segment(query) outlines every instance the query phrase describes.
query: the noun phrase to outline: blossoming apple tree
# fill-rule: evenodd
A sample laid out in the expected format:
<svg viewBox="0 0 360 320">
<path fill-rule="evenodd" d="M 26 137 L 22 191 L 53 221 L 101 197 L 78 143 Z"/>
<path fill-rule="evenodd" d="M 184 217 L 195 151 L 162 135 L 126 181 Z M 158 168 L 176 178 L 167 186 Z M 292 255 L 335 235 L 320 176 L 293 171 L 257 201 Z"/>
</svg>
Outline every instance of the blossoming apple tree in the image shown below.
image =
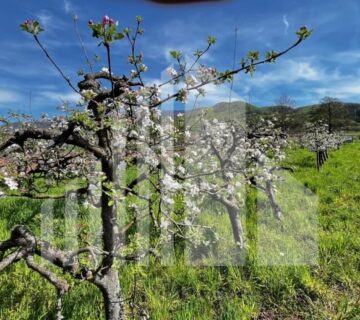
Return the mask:
<svg viewBox="0 0 360 320">
<path fill-rule="evenodd" d="M 328 158 L 328 150 L 334 149 L 338 149 L 341 144 L 343 140 L 341 136 L 338 132 L 329 132 L 329 128 L 327 124 L 321 121 L 317 121 L 314 123 L 307 123 L 305 127 L 306 131 L 300 138 L 300 143 L 303 147 L 307 148 L 311 151 L 315 152 L 316 156 L 316 164 L 318 171 Z"/>
<path fill-rule="evenodd" d="M 267 122 L 252 130 L 241 127 L 237 122 L 223 122 L 200 119 L 201 130 L 193 130 L 186 126 L 178 127 L 172 118 L 165 119 L 161 114 L 161 105 L 171 100 L 185 103 L 191 96 L 206 95 L 206 85 L 213 83 L 219 86 L 240 72 L 253 74 L 257 66 L 274 61 L 300 44 L 311 34 L 305 26 L 299 29 L 295 43 L 281 52 L 269 51 L 262 60 L 258 51 L 250 51 L 246 58 L 242 59 L 239 67 L 232 70 L 221 71 L 201 64 L 201 59 L 215 43 L 215 37 L 209 37 L 205 49 L 195 51 L 193 63 L 186 62 L 180 51 L 170 51 L 177 66 L 169 69 L 170 79 L 162 84 L 147 84 L 142 77 L 148 68 L 143 61 L 143 54 L 137 52 L 136 42 L 143 33 L 141 16 L 136 17 L 136 30 L 126 28 L 120 31 L 117 23 L 106 15 L 99 23 L 89 21 L 88 25 L 93 35 L 105 49 L 107 66 L 99 71 L 84 73 L 77 86 L 72 83 L 41 42 L 40 35 L 44 30 L 37 20 L 26 20 L 20 27 L 31 35 L 36 43 L 70 88 L 80 96 L 82 102 L 65 116 L 35 120 L 30 117 L 21 118 L 17 115 L 2 119 L 0 151 L 8 164 L 1 169 L 2 183 L 8 187 L 2 196 L 18 196 L 43 199 L 54 197 L 64 198 L 71 193 L 90 195 L 98 187 L 101 197 L 87 200 L 100 211 L 102 243 L 101 247 L 85 246 L 73 251 L 62 250 L 38 237 L 25 225 L 15 225 L 8 240 L 0 242 L 0 271 L 21 260 L 55 286 L 59 294 L 64 294 L 72 288 L 65 278 L 38 263 L 39 259 L 45 260 L 76 280 L 87 281 L 98 287 L 103 296 L 106 319 L 113 320 L 125 319 L 127 313 L 116 263 L 117 259 L 136 259 L 135 255 L 128 255 L 122 250 L 124 245 L 118 221 L 118 212 L 123 206 L 130 210 L 143 210 L 145 204 L 152 219 L 154 228 L 160 230 L 173 222 L 176 228 L 182 227 L 197 228 L 194 217 L 201 212 L 201 202 L 204 197 L 209 197 L 224 205 L 229 215 L 235 240 L 240 249 L 245 247 L 239 217 L 239 202 L 236 189 L 241 182 L 253 183 L 257 179 L 256 185 L 267 193 L 275 208 L 275 215 L 280 218 L 280 211 L 276 204 L 272 182 L 276 166 L 269 162 L 282 158 L 282 148 L 286 139 Z M 128 75 L 119 76 L 112 70 L 111 47 L 121 40 L 128 41 L 130 48 L 128 61 L 132 68 Z M 48 192 L 54 184 L 75 179 L 82 181 L 80 188 L 68 190 L 62 195 L 52 195 Z M 189 211 L 188 218 L 174 219 L 174 202 L 180 194 L 183 208 Z M 176 85 L 177 91 L 164 97 L 160 90 L 167 85 Z M 125 178 L 118 173 L 132 170 L 133 179 Z M 85 264 L 81 261 L 88 256 L 95 257 Z M 180 142 L 181 148 L 174 148 L 174 141 Z M 148 248 L 144 255 L 155 248 Z M 63 318 L 59 309 L 58 319 Z M 14 126 L 14 116 L 18 123 Z M 143 184 L 147 185 L 144 192 Z"/>
</svg>

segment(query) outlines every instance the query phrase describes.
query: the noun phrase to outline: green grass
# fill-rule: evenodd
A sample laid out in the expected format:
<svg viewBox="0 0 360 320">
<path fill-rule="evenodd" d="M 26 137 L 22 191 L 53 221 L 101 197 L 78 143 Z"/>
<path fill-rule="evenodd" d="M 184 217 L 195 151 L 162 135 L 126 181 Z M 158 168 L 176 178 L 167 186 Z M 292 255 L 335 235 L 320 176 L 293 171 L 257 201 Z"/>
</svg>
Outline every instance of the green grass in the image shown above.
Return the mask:
<svg viewBox="0 0 360 320">
<path fill-rule="evenodd" d="M 242 266 L 224 267 L 189 266 L 182 263 L 166 266 L 158 265 L 154 262 L 149 265 L 126 264 L 120 267 L 121 280 L 127 297 L 136 291 L 136 305 L 147 311 L 155 320 L 168 320 L 219 319 L 224 320 L 271 319 L 360 320 L 360 236 L 360 142 L 356 141 L 330 153 L 330 158 L 320 170 L 316 171 L 314 154 L 304 149 L 289 149 L 286 164 L 294 168 L 294 174 L 283 173 L 285 180 L 279 184 L 278 200 L 284 211 L 284 220 L 281 224 L 273 219 L 266 197 L 250 187 L 244 191 L 247 195 L 242 216 L 248 243 L 247 255 Z M 0 320 L 50 319 L 54 318 L 55 291 L 43 279 L 28 270 L 23 263 L 19 263 L 0 275 Z M 37 234 L 40 230 L 41 202 L 19 199 L 1 199 L 0 204 L 0 239 L 6 239 L 13 224 L 27 223 Z M 77 283 L 71 292 L 63 298 L 65 319 L 103 319 L 99 292 L 87 283 Z M 212 224 L 225 239 L 231 237 L 227 216 L 218 208 L 205 210 L 201 218 L 203 223 Z M 63 245 L 61 235 L 63 231 L 63 202 L 57 201 L 53 212 L 58 225 L 55 231 L 57 245 Z M 230 246 L 221 242 L 217 251 L 222 252 Z M 306 265 L 309 251 L 315 253 L 310 258 L 312 265 Z M 139 308 L 134 311 L 134 319 L 139 319 Z M 289 264 L 284 266 L 278 265 L 285 261 Z M 87 218 L 84 211 L 79 217 Z M 81 219 L 78 225 L 86 225 Z"/>
</svg>

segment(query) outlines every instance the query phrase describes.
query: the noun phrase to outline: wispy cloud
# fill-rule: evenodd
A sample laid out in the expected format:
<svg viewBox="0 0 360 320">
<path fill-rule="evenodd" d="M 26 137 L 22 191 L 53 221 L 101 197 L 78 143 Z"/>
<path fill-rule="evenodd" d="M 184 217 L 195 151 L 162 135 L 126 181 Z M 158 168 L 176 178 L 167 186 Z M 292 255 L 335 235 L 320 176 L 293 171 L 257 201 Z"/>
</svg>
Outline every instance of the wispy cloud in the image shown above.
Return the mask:
<svg viewBox="0 0 360 320">
<path fill-rule="evenodd" d="M 11 103 L 15 102 L 20 101 L 20 96 L 16 92 L 9 90 L 0 88 L 0 103 Z"/>
<path fill-rule="evenodd" d="M 346 51 L 343 51 L 339 52 L 329 58 L 335 62 L 340 62 L 344 64 L 351 64 L 358 63 L 360 60 L 360 50 L 350 50 Z"/>
<path fill-rule="evenodd" d="M 282 18 L 283 23 L 285 27 L 284 32 L 286 35 L 288 32 L 288 31 L 290 24 L 289 22 L 286 14 L 284 14 Z"/>
<path fill-rule="evenodd" d="M 233 90 L 231 92 L 231 90 L 228 86 L 224 85 L 220 86 L 212 85 L 206 85 L 204 88 L 206 92 L 206 96 L 204 97 L 200 97 L 198 100 L 198 105 L 201 106 L 212 106 L 220 102 L 228 102 L 230 97 L 230 91 L 231 93 L 231 101 L 235 101 L 244 100 L 246 99 L 241 95 Z"/>
<path fill-rule="evenodd" d="M 271 71 L 260 71 L 256 72 L 253 78 L 248 78 L 247 82 L 251 82 L 252 86 L 259 87 L 269 87 L 283 83 L 284 84 L 294 83 L 298 81 L 306 81 L 319 82 L 324 80 L 328 76 L 322 68 L 312 63 L 311 59 L 302 58 L 295 60 L 290 59 L 280 62 L 276 65 L 271 66 Z M 336 75 L 334 73 L 333 77 Z"/>
<path fill-rule="evenodd" d="M 75 13 L 80 12 L 83 14 L 84 14 L 84 10 L 79 10 L 79 7 L 75 5 L 73 1 L 69 0 L 63 0 L 64 2 L 64 12 L 69 15 L 72 15 L 72 17 Z"/>
<path fill-rule="evenodd" d="M 53 19 L 52 15 L 45 11 L 43 11 L 39 13 L 38 12 L 37 17 L 41 25 L 42 26 L 46 29 L 47 29 L 52 25 Z"/>
<path fill-rule="evenodd" d="M 46 99 L 48 99 L 52 101 L 61 102 L 66 101 L 71 103 L 75 103 L 79 101 L 80 99 L 80 95 L 74 92 L 66 92 L 48 91 L 42 91 L 41 93 L 40 91 L 40 96 Z"/>
<path fill-rule="evenodd" d="M 46 32 L 43 33 L 43 37 L 56 34 L 57 37 L 63 39 L 65 35 L 63 34 L 64 30 L 68 29 L 71 24 L 71 22 L 68 18 L 53 11 L 50 11 L 46 9 L 42 9 L 35 13 L 35 16 L 45 30 Z"/>
<path fill-rule="evenodd" d="M 64 0 L 64 10 L 67 14 L 71 13 L 70 14 L 74 13 L 74 10 L 73 5 L 70 0 Z"/>
<path fill-rule="evenodd" d="M 188 101 L 185 106 L 185 109 L 190 110 L 194 108 L 205 107 L 209 107 L 214 105 L 220 102 L 228 102 L 230 97 L 230 91 L 231 93 L 231 101 L 245 100 L 244 97 L 239 94 L 235 91 L 230 89 L 228 85 L 220 85 L 208 84 L 203 87 L 206 93 L 204 97 L 202 96 L 196 97 L 197 92 L 193 91 L 189 94 Z M 171 95 L 176 92 L 176 88 L 172 85 L 167 85 L 162 88 L 162 98 L 166 98 L 167 96 Z M 172 100 L 163 104 L 163 108 L 167 110 L 176 109 L 178 103 Z M 160 83 L 160 81 L 153 80 L 152 83 Z"/>
<path fill-rule="evenodd" d="M 261 105 L 265 105 L 272 104 L 276 97 L 285 92 L 295 98 L 299 105 L 315 103 L 325 96 L 332 96 L 345 101 L 359 101 L 360 97 L 360 70 L 350 73 L 342 66 L 335 66 L 322 63 L 318 56 L 312 57 L 304 57 L 296 59 L 287 59 L 280 62 L 276 65 L 271 66 L 271 70 L 258 70 L 252 78 L 243 76 L 236 79 L 234 90 L 238 91 L 240 95 L 246 95 L 245 88 L 250 89 L 255 93 L 257 100 L 253 102 Z"/>
<path fill-rule="evenodd" d="M 0 68 L 0 72 L 6 76 L 10 75 L 14 77 L 15 75 L 19 78 L 25 78 L 46 75 L 47 77 L 52 76 L 57 76 L 56 72 L 52 66 L 42 63 L 43 64 L 38 63 L 34 64 L 30 69 L 29 65 L 29 61 L 24 58 L 19 58 L 16 65 L 12 65 L 6 64 L 1 61 Z"/>
<path fill-rule="evenodd" d="M 328 84 L 325 86 L 321 86 L 317 88 L 314 88 L 314 92 L 320 97 L 329 96 L 333 96 L 340 99 L 345 100 L 353 99 L 358 101 L 360 98 L 360 80 L 357 78 L 350 78 L 343 81 L 337 81 L 333 83 Z"/>
</svg>

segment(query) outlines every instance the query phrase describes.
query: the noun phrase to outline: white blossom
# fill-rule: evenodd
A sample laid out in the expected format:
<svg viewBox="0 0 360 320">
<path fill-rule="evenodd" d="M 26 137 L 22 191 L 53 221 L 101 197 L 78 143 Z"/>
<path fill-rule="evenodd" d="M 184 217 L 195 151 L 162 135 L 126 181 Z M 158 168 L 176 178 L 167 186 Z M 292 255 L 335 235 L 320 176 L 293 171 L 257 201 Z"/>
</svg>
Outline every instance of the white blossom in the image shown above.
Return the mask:
<svg viewBox="0 0 360 320">
<path fill-rule="evenodd" d="M 107 67 L 103 67 L 101 70 L 101 72 L 105 72 L 105 73 L 109 74 L 109 69 Z"/>
<path fill-rule="evenodd" d="M 170 77 L 176 77 L 178 74 L 176 70 L 172 67 L 168 67 L 166 70 L 166 71 Z"/>
<path fill-rule="evenodd" d="M 10 190 L 17 190 L 18 188 L 18 183 L 10 177 L 5 177 L 4 180 L 5 184 L 9 187 Z"/>
</svg>

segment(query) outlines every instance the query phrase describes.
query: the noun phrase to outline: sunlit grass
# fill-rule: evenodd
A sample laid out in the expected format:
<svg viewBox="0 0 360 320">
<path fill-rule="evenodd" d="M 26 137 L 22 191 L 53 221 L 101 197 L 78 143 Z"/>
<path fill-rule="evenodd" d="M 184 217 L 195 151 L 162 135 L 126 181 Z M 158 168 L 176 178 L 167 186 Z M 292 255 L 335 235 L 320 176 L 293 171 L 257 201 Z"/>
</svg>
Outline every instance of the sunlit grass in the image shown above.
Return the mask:
<svg viewBox="0 0 360 320">
<path fill-rule="evenodd" d="M 320 170 L 316 171 L 314 154 L 303 149 L 289 149 L 287 163 L 295 171 L 279 185 L 278 197 L 284 212 L 283 226 L 274 219 L 265 197 L 258 191 L 247 187 L 242 217 L 248 246 L 243 265 L 236 267 L 189 265 L 182 263 L 166 266 L 156 264 L 144 265 L 128 264 L 120 266 L 120 274 L 126 297 L 136 292 L 136 312 L 143 308 L 155 320 L 180 319 L 221 319 L 225 320 L 254 319 L 359 319 L 360 273 L 360 236 L 360 142 L 355 142 L 330 153 L 330 158 Z M 23 263 L 19 263 L 0 275 L 0 319 L 8 320 L 31 319 L 50 319 L 54 316 L 55 290 L 37 275 L 27 269 Z M 0 239 L 8 238 L 11 227 L 16 224 L 25 223 L 36 233 L 40 233 L 41 201 L 21 199 L 1 199 L 0 204 Z M 91 284 L 79 283 L 63 299 L 65 319 L 103 319 L 100 293 Z M 295 248 L 306 250 L 307 236 L 317 238 L 318 250 L 317 262 L 311 265 L 281 266 L 282 260 L 275 260 Z M 215 215 L 209 208 L 202 216 L 202 223 L 214 226 L 223 237 L 232 239 L 227 216 L 219 207 Z M 64 203 L 57 200 L 54 212 L 57 227 L 55 231 L 56 243 L 62 247 L 61 235 L 64 231 L 63 219 Z M 84 221 L 89 221 L 85 210 L 80 216 L 82 220 L 78 223 L 86 230 L 90 230 Z M 224 253 L 229 247 L 229 243 L 221 243 L 218 251 Z M 278 262 L 271 266 L 267 265 L 268 260 Z M 129 307 L 128 311 L 131 319 L 132 311 Z M 315 232 L 310 236 L 308 230 Z M 277 248 L 281 243 L 285 247 Z M 93 220 L 92 227 L 97 226 Z M 135 319 L 140 318 L 137 312 Z"/>
</svg>

